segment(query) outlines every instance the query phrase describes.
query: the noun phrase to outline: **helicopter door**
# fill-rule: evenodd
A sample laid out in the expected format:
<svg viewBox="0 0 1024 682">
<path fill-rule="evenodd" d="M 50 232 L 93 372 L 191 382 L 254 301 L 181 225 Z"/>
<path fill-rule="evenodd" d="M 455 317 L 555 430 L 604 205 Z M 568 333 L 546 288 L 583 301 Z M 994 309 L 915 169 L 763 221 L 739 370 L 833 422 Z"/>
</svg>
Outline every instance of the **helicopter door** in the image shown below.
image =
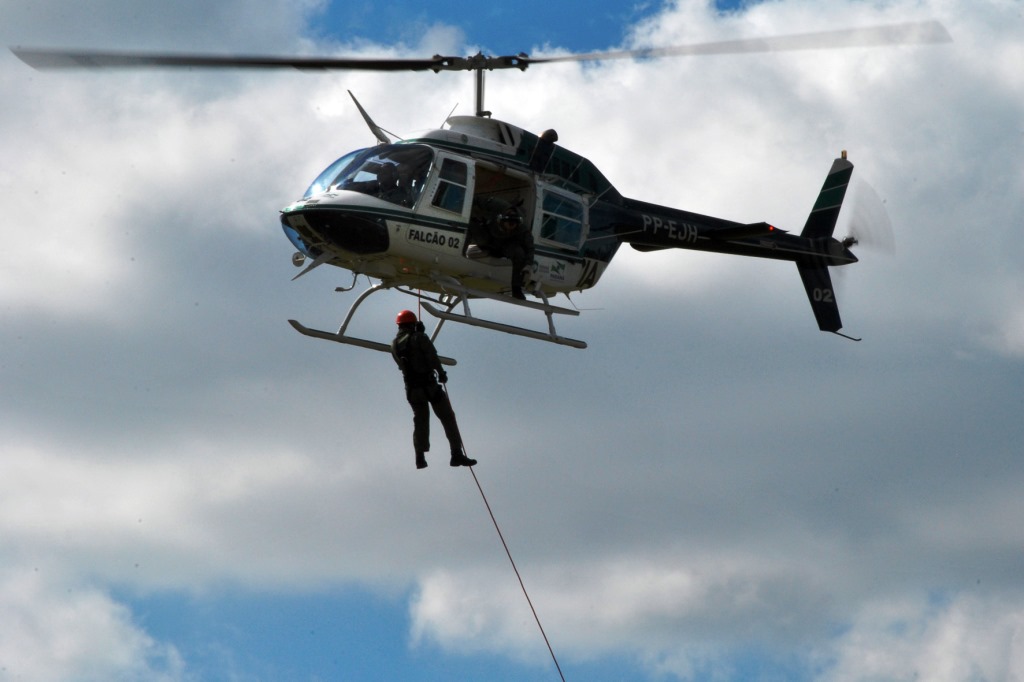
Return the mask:
<svg viewBox="0 0 1024 682">
<path fill-rule="evenodd" d="M 465 223 L 469 221 L 470 206 L 475 178 L 475 168 L 472 160 L 442 152 L 438 152 L 426 186 L 426 195 L 429 199 L 421 202 L 419 213 Z"/>
</svg>

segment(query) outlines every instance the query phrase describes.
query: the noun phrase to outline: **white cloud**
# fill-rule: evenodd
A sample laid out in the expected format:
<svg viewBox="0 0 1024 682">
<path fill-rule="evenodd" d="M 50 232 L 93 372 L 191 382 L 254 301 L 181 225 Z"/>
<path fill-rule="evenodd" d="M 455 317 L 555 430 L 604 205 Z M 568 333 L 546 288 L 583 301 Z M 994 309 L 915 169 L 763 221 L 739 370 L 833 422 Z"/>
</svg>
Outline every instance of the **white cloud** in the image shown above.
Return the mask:
<svg viewBox="0 0 1024 682">
<path fill-rule="evenodd" d="M 306 589 L 333 580 L 340 563 L 371 582 L 379 575 L 383 584 L 402 583 L 402 574 L 390 577 L 379 569 L 379 559 L 348 556 L 347 548 L 369 542 L 375 516 L 385 517 L 395 505 L 378 495 L 375 502 L 365 496 L 367 468 L 355 457 L 329 464 L 294 452 L 267 452 L 254 442 L 246 449 L 230 452 L 240 444 L 212 439 L 200 442 L 180 442 L 167 452 L 130 450 L 117 457 L 85 451 L 57 454 L 55 446 L 8 446 L 0 472 L 0 529 L 12 550 L 27 554 L 41 546 L 69 565 L 144 590 L 169 589 L 201 590 L 225 578 L 251 585 L 285 585 Z"/>
<path fill-rule="evenodd" d="M 656 672 L 687 678 L 696 670 L 728 672 L 730 655 L 755 648 L 784 650 L 795 642 L 815 642 L 817 630 L 828 628 L 831 609 L 824 576 L 802 565 L 803 557 L 775 564 L 760 553 L 721 548 L 712 553 L 679 547 L 627 557 L 588 558 L 523 572 L 524 582 L 546 632 L 551 633 L 556 654 L 574 660 L 588 660 L 611 654 L 628 655 Z M 540 666 L 548 654 L 530 609 L 511 571 L 487 570 L 443 571 L 424 576 L 411 608 L 414 642 L 433 641 L 460 653 L 483 651 L 505 652 Z"/>
<path fill-rule="evenodd" d="M 174 647 L 154 640 L 134 622 L 128 609 L 97 588 L 80 583 L 77 578 L 66 579 L 50 565 L 32 570 L 25 568 L 5 569 L 0 576 L 0 674 L 10 679 L 22 679 L 44 682 L 123 680 L 171 682 L 186 679 L 184 662 Z"/>
<path fill-rule="evenodd" d="M 992 680 L 1018 680 L 1024 673 L 1024 651 L 1020 643 L 1024 630 L 1024 606 L 1018 597 L 999 604 L 974 596 L 960 596 L 948 600 L 940 598 L 929 601 L 903 598 L 866 605 L 837 645 L 834 666 L 825 678 L 834 681 L 861 680 L 922 679 L 944 681 L 975 679 Z"/>
<path fill-rule="evenodd" d="M 1008 576 L 1006 553 L 1019 549 L 1018 504 L 999 482 L 1020 480 L 1014 448 L 1024 327 L 1020 298 L 1021 130 L 1024 96 L 1016 10 L 1006 3 L 962 10 L 944 3 L 767 3 L 722 18 L 698 2 L 682 2 L 635 30 L 634 44 L 670 44 L 939 17 L 956 39 L 948 46 L 562 66 L 489 74 L 488 109 L 533 131 L 556 127 L 565 146 L 591 158 L 624 194 L 742 221 L 766 220 L 799 231 L 834 155 L 846 147 L 893 223 L 900 250 L 887 261 L 864 252 L 844 283 L 844 320 L 868 338 L 857 347 L 817 336 L 798 278 L 789 265 L 683 253 L 621 254 L 597 289 L 573 299 L 587 312 L 559 329 L 592 342 L 582 354 L 448 327 L 441 342 L 460 359 L 451 388 L 467 439 L 482 468 L 542 619 L 557 645 L 582 660 L 623 652 L 683 679 L 717 669 L 748 644 L 812 658 L 835 680 L 910 676 L 1011 678 L 1021 673 L 1019 578 Z M 402 134 L 438 123 L 457 101 L 468 112 L 471 89 L 468 74 L 363 75 L 37 74 L 9 57 L 0 64 L 4 101 L 0 189 L 6 212 L 0 270 L 4 328 L 0 533 L 17 566 L 3 575 L 3 606 L 29 625 L 5 658 L 34 679 L 60 679 L 75 670 L 182 675 L 173 648 L 153 641 L 101 585 L 200 592 L 222 583 L 301 589 L 356 582 L 393 590 L 414 584 L 413 638 L 454 650 L 498 652 L 545 665 L 546 651 L 467 480 L 444 466 L 439 440 L 427 472 L 414 472 L 409 444 L 411 418 L 390 358 L 296 337 L 283 320 L 293 316 L 328 328 L 351 302 L 330 291 L 349 277 L 320 271 L 295 283 L 275 213 L 333 158 L 373 141 L 345 92 L 351 89 L 379 124 Z M 314 49 L 271 3 L 255 33 L 281 39 L 273 51 Z M 459 31 L 437 25 L 417 48 L 368 53 L 461 52 Z M 366 306 L 366 335 L 388 336 L 395 298 Z M 58 556 L 68 571 L 59 578 L 38 577 L 29 567 L 37 554 Z M 252 48 L 239 27 L 228 44 Z M 180 46 L 205 43 L 206 28 Z"/>
<path fill-rule="evenodd" d="M 1024 650 L 1020 645 L 1024 614 L 1019 597 L 997 602 L 968 592 L 947 597 L 909 593 L 882 598 L 854 607 L 855 600 L 836 600 L 828 594 L 837 589 L 824 574 L 802 576 L 796 563 L 774 576 L 754 565 L 763 558 L 751 554 L 735 565 L 694 568 L 694 559 L 679 555 L 672 563 L 649 564 L 641 559 L 568 566 L 523 576 L 547 633 L 552 633 L 556 654 L 564 660 L 583 660 L 615 653 L 631 656 L 655 673 L 681 679 L 732 679 L 736 674 L 733 657 L 751 651 L 775 651 L 785 661 L 793 648 L 800 648 L 804 666 L 820 671 L 814 678 L 826 680 L 927 679 L 932 680 L 1015 679 L 1024 673 Z M 462 571 L 455 573 L 442 572 L 425 577 L 412 609 L 414 643 L 435 642 L 462 654 L 484 651 L 503 652 L 542 667 L 549 656 L 530 610 L 511 575 L 495 571 Z M 843 613 L 855 614 L 846 622 Z"/>
</svg>

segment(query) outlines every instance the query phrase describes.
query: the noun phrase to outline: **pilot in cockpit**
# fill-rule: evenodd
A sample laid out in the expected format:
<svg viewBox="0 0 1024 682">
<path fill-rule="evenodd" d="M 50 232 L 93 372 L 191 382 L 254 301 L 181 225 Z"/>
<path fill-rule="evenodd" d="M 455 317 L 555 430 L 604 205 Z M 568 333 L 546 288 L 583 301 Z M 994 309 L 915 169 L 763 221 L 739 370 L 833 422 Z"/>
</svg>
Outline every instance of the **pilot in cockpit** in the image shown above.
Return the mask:
<svg viewBox="0 0 1024 682">
<path fill-rule="evenodd" d="M 386 201 L 404 206 L 411 206 L 411 195 L 407 186 L 403 183 L 397 166 L 389 163 L 383 163 L 377 173 L 377 196 Z"/>
</svg>

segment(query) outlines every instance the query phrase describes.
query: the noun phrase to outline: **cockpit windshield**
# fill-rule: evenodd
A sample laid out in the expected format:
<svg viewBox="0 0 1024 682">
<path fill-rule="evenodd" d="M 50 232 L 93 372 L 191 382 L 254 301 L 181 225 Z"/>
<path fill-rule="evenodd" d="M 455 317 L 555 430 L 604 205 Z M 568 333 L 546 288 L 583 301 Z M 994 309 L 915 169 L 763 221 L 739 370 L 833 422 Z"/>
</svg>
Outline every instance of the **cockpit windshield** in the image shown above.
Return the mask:
<svg viewBox="0 0 1024 682">
<path fill-rule="evenodd" d="M 412 207 L 421 192 L 434 155 L 428 146 L 414 144 L 384 145 L 352 152 L 331 164 L 310 186 L 303 199 L 333 189 L 353 191 L 373 196 L 401 206 Z"/>
<path fill-rule="evenodd" d="M 367 155 L 370 149 L 361 149 L 349 153 L 335 161 L 322 172 L 313 182 L 306 191 L 302 198 L 306 199 L 326 191 L 335 184 L 335 181 L 341 173 L 354 163 L 359 157 Z"/>
</svg>

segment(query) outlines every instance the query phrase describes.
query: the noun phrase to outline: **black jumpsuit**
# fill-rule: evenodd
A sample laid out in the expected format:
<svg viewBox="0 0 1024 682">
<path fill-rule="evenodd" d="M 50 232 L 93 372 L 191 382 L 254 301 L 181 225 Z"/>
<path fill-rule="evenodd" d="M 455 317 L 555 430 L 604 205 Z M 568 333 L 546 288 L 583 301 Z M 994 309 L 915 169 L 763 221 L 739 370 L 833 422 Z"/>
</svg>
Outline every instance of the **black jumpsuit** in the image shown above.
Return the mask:
<svg viewBox="0 0 1024 682">
<path fill-rule="evenodd" d="M 446 382 L 446 376 L 435 349 L 428 336 L 413 325 L 402 325 L 392 344 L 392 354 L 403 374 L 407 399 L 413 411 L 414 417 L 413 442 L 419 469 L 426 466 L 424 455 L 430 448 L 429 434 L 430 428 L 429 414 L 431 407 L 442 424 L 450 444 L 452 466 L 471 466 L 477 462 L 464 456 L 462 442 L 455 416 L 446 392 L 442 388 L 435 377 L 435 373 Z"/>
</svg>

